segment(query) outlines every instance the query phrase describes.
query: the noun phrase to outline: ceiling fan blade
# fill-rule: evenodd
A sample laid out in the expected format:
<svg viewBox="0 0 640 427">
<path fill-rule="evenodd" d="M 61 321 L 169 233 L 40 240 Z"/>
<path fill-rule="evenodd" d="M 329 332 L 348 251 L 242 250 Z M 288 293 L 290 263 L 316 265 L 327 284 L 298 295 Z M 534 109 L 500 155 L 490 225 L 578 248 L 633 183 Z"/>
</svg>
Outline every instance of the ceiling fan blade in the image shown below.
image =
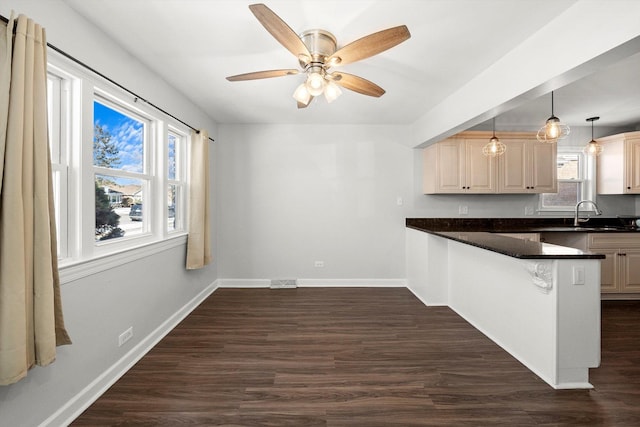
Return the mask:
<svg viewBox="0 0 640 427">
<path fill-rule="evenodd" d="M 283 20 L 264 4 L 253 4 L 248 7 L 269 33 L 281 44 L 298 58 L 300 59 L 301 55 L 310 61 L 311 55 L 307 47 L 300 38 Z"/>
<path fill-rule="evenodd" d="M 386 91 L 371 81 L 355 75 L 339 72 L 334 72 L 332 75 L 335 83 L 345 88 L 364 95 L 375 97 L 381 97 Z"/>
<path fill-rule="evenodd" d="M 260 79 L 278 77 L 298 74 L 300 70 L 294 69 L 282 69 L 278 70 L 270 70 L 254 72 L 247 73 L 226 77 L 227 81 L 240 81 Z"/>
<path fill-rule="evenodd" d="M 411 36 L 407 27 L 402 25 L 377 32 L 359 39 L 341 48 L 330 56 L 325 63 L 333 65 L 342 65 L 358 61 L 373 56 L 391 48 L 401 43 L 406 40 Z"/>
</svg>

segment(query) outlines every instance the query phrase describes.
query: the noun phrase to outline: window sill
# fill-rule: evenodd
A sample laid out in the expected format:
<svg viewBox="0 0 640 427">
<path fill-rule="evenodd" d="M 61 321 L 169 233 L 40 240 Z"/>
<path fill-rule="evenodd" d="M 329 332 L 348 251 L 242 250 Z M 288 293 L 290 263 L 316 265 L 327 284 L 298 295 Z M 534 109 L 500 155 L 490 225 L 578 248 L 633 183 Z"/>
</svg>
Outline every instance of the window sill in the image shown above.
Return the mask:
<svg viewBox="0 0 640 427">
<path fill-rule="evenodd" d="M 87 260 L 80 260 L 65 262 L 61 262 L 59 269 L 60 283 L 64 284 L 108 270 L 167 250 L 176 247 L 186 244 L 187 238 L 187 233 L 182 233 L 171 236 L 164 240 L 126 249 Z"/>
</svg>

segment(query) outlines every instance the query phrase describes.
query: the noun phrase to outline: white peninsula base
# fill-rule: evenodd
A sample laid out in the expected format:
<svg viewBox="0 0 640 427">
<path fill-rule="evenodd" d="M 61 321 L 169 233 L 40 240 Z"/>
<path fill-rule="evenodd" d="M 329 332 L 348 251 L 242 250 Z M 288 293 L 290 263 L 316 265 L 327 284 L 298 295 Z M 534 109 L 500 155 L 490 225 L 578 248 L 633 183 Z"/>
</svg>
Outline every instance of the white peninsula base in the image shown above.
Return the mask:
<svg viewBox="0 0 640 427">
<path fill-rule="evenodd" d="M 408 288 L 427 305 L 446 305 L 499 345 L 555 389 L 593 388 L 589 381 L 589 368 L 598 367 L 600 362 L 600 259 L 519 259 L 421 231 L 406 228 Z"/>
</svg>

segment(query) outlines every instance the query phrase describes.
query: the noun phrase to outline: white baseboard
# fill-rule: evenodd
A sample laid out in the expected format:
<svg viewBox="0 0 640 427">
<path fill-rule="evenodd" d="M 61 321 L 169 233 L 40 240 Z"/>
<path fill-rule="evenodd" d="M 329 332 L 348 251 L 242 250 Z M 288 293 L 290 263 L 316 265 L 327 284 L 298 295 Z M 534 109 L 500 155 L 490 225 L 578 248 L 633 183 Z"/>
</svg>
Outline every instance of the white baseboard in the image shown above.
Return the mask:
<svg viewBox="0 0 640 427">
<path fill-rule="evenodd" d="M 407 286 L 407 289 L 418 299 L 426 306 L 430 307 L 443 306 L 448 307 L 448 304 L 445 302 L 428 302 L 416 292 L 409 286 Z"/>
<path fill-rule="evenodd" d="M 406 287 L 406 279 L 298 279 L 298 286 L 303 287 Z"/>
<path fill-rule="evenodd" d="M 406 287 L 406 279 L 297 279 L 297 285 L 300 287 Z M 269 288 L 271 283 L 271 279 L 219 279 L 219 288 Z"/>
<path fill-rule="evenodd" d="M 218 279 L 220 288 L 266 288 L 270 287 L 271 281 L 268 279 Z"/>
<path fill-rule="evenodd" d="M 95 401 L 112 385 L 121 377 L 200 304 L 220 286 L 217 280 L 204 289 L 197 295 L 140 342 L 119 360 L 60 408 L 42 423 L 39 427 L 58 426 L 67 426 Z"/>
</svg>

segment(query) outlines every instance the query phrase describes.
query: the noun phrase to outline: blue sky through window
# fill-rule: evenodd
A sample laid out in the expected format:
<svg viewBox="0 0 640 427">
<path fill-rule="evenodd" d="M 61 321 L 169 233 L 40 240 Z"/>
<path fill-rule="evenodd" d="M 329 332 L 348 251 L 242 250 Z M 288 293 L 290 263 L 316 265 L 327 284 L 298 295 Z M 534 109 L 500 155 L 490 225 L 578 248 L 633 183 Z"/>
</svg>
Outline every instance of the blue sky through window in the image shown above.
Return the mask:
<svg viewBox="0 0 640 427">
<path fill-rule="evenodd" d="M 134 119 L 94 100 L 94 125 L 98 125 L 102 127 L 111 135 L 111 141 L 118 149 L 119 164 L 113 167 L 131 172 L 143 173 L 144 169 L 144 123 Z"/>
</svg>

